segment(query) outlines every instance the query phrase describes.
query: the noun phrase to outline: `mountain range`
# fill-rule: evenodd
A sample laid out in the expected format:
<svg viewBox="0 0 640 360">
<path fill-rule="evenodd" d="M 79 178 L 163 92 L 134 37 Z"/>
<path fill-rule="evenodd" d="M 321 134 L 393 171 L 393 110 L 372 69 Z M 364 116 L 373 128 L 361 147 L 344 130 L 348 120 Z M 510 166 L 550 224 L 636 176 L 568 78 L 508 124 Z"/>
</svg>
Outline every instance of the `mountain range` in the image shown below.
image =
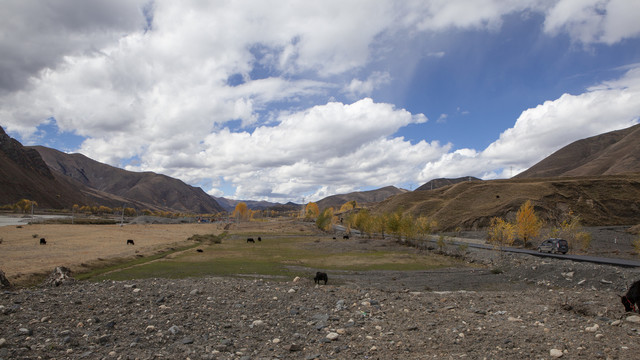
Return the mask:
<svg viewBox="0 0 640 360">
<path fill-rule="evenodd" d="M 532 200 L 536 212 L 545 223 L 555 224 L 567 219 L 570 213 L 579 217 L 584 225 L 631 225 L 640 224 L 640 124 L 628 128 L 576 141 L 562 148 L 512 179 L 487 181 L 463 178 L 449 180 L 450 184 L 440 187 L 444 180 L 435 183 L 432 190 L 429 182 L 417 189 L 430 191 L 416 191 L 392 197 L 376 205 L 373 211 L 390 212 L 398 209 L 415 216 L 427 216 L 438 222 L 440 229 L 449 230 L 457 228 L 483 228 L 489 225 L 491 218 L 498 217 L 513 220 L 520 206 L 527 200 Z"/>
<path fill-rule="evenodd" d="M 177 179 L 151 172 L 134 172 L 125 170 L 95 161 L 81 154 L 67 154 L 54 149 L 40 146 L 34 146 L 27 149 L 37 151 L 51 170 L 56 173 L 82 184 L 83 186 L 126 199 L 131 199 L 131 202 L 149 204 L 156 208 L 168 209 L 179 212 L 212 213 L 221 212 L 225 210 L 210 196 L 200 188 L 191 186 Z"/>
<path fill-rule="evenodd" d="M 562 148 L 525 171 L 514 177 L 518 178 L 527 178 L 608 175 L 640 172 L 640 124 L 627 128 L 576 141 Z"/>
<path fill-rule="evenodd" d="M 316 202 L 320 208 L 333 207 L 337 209 L 346 202 L 354 200 L 359 204 L 380 212 L 401 210 L 406 213 L 432 217 L 445 229 L 461 226 L 469 228 L 486 226 L 492 216 L 513 216 L 523 201 L 530 199 L 546 221 L 556 221 L 569 211 L 579 212 L 585 224 L 635 224 L 640 222 L 640 124 L 629 128 L 611 132 L 577 141 L 562 148 L 512 179 L 484 181 L 473 177 L 462 177 L 455 179 L 433 179 L 411 192 L 391 186 L 379 189 L 330 196 Z M 203 190 L 167 176 L 150 172 L 132 172 L 101 163 L 80 154 L 68 154 L 42 146 L 25 147 L 7 135 L 0 126 L 0 205 L 14 203 L 23 198 L 36 200 L 41 208 L 70 208 L 73 204 L 100 205 L 115 207 L 124 205 L 140 209 L 161 210 L 177 212 L 210 213 L 233 210 L 240 200 L 210 197 Z M 280 204 L 263 201 L 245 201 L 252 210 L 296 211 L 302 205 L 293 203 Z"/>
</svg>

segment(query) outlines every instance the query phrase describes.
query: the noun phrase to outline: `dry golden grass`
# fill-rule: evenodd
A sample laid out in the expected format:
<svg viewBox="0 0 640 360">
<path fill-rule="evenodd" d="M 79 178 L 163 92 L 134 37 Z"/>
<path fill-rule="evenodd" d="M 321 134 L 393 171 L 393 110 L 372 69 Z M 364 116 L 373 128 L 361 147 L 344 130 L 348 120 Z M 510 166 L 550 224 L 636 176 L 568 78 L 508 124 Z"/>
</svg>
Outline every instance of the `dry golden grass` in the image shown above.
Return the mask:
<svg viewBox="0 0 640 360">
<path fill-rule="evenodd" d="M 255 221 L 229 225 L 218 224 L 132 225 L 26 225 L 21 228 L 14 226 L 0 227 L 0 236 L 5 240 L 0 246 L 0 266 L 12 283 L 19 286 L 26 286 L 38 283 L 57 266 L 70 267 L 79 279 L 123 279 L 153 277 L 181 277 L 214 275 L 255 274 L 294 276 L 299 275 L 290 266 L 313 268 L 355 270 L 418 270 L 461 265 L 455 260 L 438 256 L 420 254 L 416 249 L 398 245 L 388 240 L 370 239 L 345 241 L 332 239 L 331 235 L 319 232 L 313 222 L 271 219 L 267 221 Z M 188 239 L 194 235 L 223 234 L 221 243 L 209 241 L 210 235 L 200 242 Z M 246 238 L 262 236 L 262 241 L 251 244 L 246 244 Z M 38 245 L 41 237 L 47 238 L 47 245 Z M 134 240 L 135 246 L 126 245 L 127 238 Z M 194 251 L 196 245 L 201 251 Z"/>
<path fill-rule="evenodd" d="M 519 207 L 529 199 L 533 204 L 537 215 L 547 224 L 561 223 L 570 211 L 582 219 L 582 224 L 586 226 L 600 226 L 636 224 L 640 222 L 637 201 L 640 196 L 640 174 L 635 174 L 596 176 L 573 178 L 569 177 L 475 181 L 464 182 L 432 190 L 410 192 L 392 197 L 372 207 L 374 213 L 389 213 L 399 210 L 415 216 L 426 216 L 436 221 L 440 231 L 451 231 L 458 227 L 465 229 L 479 229 L 488 227 L 492 217 L 500 217 L 507 220 L 512 220 Z"/>
<path fill-rule="evenodd" d="M 103 266 L 116 261 L 141 255 L 146 256 L 167 250 L 173 247 L 185 246 L 193 243 L 186 239 L 195 234 L 222 233 L 222 226 L 218 224 L 143 225 L 45 225 L 35 224 L 31 225 L 0 227 L 0 238 L 4 239 L 0 247 L 0 267 L 12 283 L 19 284 L 29 283 L 35 277 L 50 272 L 57 266 L 65 266 L 71 268 L 73 272 L 85 271 L 93 267 Z M 47 245 L 39 245 L 39 238 L 46 238 Z M 135 246 L 126 245 L 127 238 L 134 240 Z"/>
</svg>

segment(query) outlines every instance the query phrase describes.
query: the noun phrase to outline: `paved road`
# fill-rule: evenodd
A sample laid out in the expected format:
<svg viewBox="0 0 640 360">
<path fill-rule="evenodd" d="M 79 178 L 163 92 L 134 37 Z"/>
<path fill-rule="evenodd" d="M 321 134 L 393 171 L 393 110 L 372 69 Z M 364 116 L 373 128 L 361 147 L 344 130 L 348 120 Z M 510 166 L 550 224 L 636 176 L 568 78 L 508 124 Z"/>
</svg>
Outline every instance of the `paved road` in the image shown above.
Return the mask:
<svg viewBox="0 0 640 360">
<path fill-rule="evenodd" d="M 600 257 L 583 255 L 564 254 L 566 255 L 557 254 L 541 253 L 535 250 L 531 250 L 519 248 L 507 247 L 502 247 L 501 251 L 526 254 L 541 257 L 547 257 L 568 260 L 594 263 L 618 266 L 631 267 L 640 267 L 640 261 L 625 259 Z M 466 244 L 470 247 L 493 250 L 495 249 L 492 245 L 486 244 L 483 240 L 466 238 L 447 237 L 455 245 Z M 343 232 L 346 230 L 342 225 L 334 225 L 335 230 Z M 436 236 L 431 236 L 430 242 L 437 243 L 438 237 Z M 359 231 L 351 229 L 351 233 L 360 235 Z"/>
</svg>

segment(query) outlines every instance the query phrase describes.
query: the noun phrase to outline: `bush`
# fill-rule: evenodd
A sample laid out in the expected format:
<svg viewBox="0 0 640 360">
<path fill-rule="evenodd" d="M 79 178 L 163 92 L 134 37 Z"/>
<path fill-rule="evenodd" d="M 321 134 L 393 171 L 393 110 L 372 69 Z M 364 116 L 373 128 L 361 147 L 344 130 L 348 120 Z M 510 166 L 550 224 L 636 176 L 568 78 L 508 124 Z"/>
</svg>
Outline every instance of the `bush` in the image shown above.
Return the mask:
<svg viewBox="0 0 640 360">
<path fill-rule="evenodd" d="M 222 234 L 217 235 L 213 234 L 196 234 L 188 238 L 188 240 L 191 240 L 199 242 L 207 242 L 211 244 L 220 244 L 222 243 L 222 239 L 228 235 L 227 231 L 222 233 Z"/>
</svg>

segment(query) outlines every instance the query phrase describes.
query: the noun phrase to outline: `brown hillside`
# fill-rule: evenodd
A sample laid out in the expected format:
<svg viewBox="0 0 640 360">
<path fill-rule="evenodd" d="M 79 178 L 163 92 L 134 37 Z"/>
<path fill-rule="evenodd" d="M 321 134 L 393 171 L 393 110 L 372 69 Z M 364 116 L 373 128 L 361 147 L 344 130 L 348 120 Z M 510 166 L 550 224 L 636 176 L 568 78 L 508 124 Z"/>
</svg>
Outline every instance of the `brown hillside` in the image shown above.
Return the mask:
<svg viewBox="0 0 640 360">
<path fill-rule="evenodd" d="M 222 207 L 210 196 L 205 193 L 202 189 L 188 185 L 177 179 L 151 172 L 138 173 L 121 169 L 95 161 L 81 154 L 67 154 L 53 149 L 40 146 L 32 147 L 37 150 L 47 164 L 53 171 L 98 191 L 102 193 L 112 194 L 122 198 L 126 198 L 135 203 L 147 203 L 155 207 L 171 209 L 175 211 L 185 211 L 199 213 L 214 213 L 224 211 Z"/>
<path fill-rule="evenodd" d="M 354 192 L 346 194 L 340 194 L 327 197 L 317 202 L 318 207 L 322 210 L 331 207 L 337 210 L 346 202 L 355 200 L 359 204 L 367 204 L 379 202 L 396 195 L 401 194 L 406 192 L 406 190 L 399 189 L 393 186 L 388 186 L 386 187 L 374 190 L 358 192 Z"/>
<path fill-rule="evenodd" d="M 0 126 L 0 204 L 12 204 L 24 198 L 36 201 L 39 207 L 50 208 L 59 208 L 70 207 L 75 203 L 89 202 L 88 198 L 78 189 L 59 179 L 51 172 L 37 151 L 23 147 L 18 141 L 8 136 Z"/>
<path fill-rule="evenodd" d="M 529 169 L 517 175 L 516 178 L 538 178 L 542 177 L 577 176 L 610 175 L 640 172 L 640 124 L 628 128 L 599 135 L 574 142 L 562 148 Z"/>
<path fill-rule="evenodd" d="M 471 176 L 462 177 L 453 179 L 447 178 L 440 178 L 431 180 L 416 189 L 416 191 L 423 191 L 436 189 L 441 187 L 455 184 L 466 181 L 476 181 L 481 179 Z"/>
<path fill-rule="evenodd" d="M 563 220 L 570 210 L 581 217 L 583 224 L 588 226 L 611 225 L 631 225 L 640 223 L 640 173 L 636 174 L 571 178 L 520 179 L 464 182 L 430 191 L 416 191 L 399 195 L 388 199 L 374 207 L 374 212 L 392 212 L 400 209 L 415 216 L 421 215 L 430 217 L 437 221 L 441 230 L 452 230 L 459 226 L 465 229 L 479 229 L 488 226 L 491 218 L 497 216 L 508 219 L 513 219 L 519 207 L 527 200 L 532 200 L 536 212 L 546 223 L 553 224 Z"/>
</svg>

